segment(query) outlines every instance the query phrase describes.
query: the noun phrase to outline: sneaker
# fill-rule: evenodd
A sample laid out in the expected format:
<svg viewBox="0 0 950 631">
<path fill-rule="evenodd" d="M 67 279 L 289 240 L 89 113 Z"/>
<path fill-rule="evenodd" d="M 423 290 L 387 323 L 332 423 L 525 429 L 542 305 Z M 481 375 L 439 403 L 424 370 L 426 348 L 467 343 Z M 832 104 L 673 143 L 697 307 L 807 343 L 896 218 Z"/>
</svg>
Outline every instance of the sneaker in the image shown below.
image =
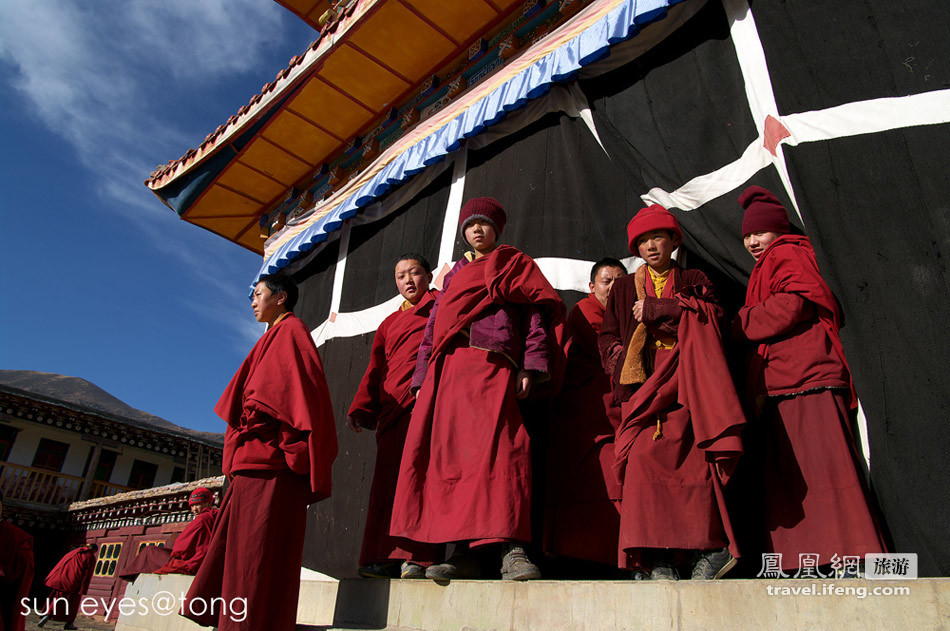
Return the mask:
<svg viewBox="0 0 950 631">
<path fill-rule="evenodd" d="M 514 580 L 518 581 L 540 579 L 541 575 L 540 571 L 537 566 L 530 562 L 522 546 L 514 544 L 507 544 L 505 553 L 502 558 L 501 575 L 503 580 Z"/>
<path fill-rule="evenodd" d="M 675 567 L 672 563 L 666 560 L 661 560 L 656 563 L 650 574 L 650 580 L 664 580 L 679 581 L 679 575 Z"/>
<path fill-rule="evenodd" d="M 440 564 L 435 564 L 425 569 L 425 577 L 430 579 L 437 580 L 472 579 L 480 577 L 480 569 L 476 560 L 468 553 L 464 553 L 456 552 L 446 561 Z"/>
<path fill-rule="evenodd" d="M 651 580 L 651 575 L 641 569 L 634 570 L 629 570 L 629 577 L 631 580 L 638 581 Z"/>
<path fill-rule="evenodd" d="M 49 615 L 45 615 L 41 617 L 37 623 L 37 626 L 41 628 L 45 626 L 45 625 L 48 621 L 50 617 Z"/>
<path fill-rule="evenodd" d="M 418 564 L 410 561 L 406 561 L 401 564 L 400 579 L 421 579 L 426 577 L 426 572 L 425 568 Z"/>
<path fill-rule="evenodd" d="M 399 575 L 399 563 L 381 563 L 358 567 L 358 575 L 362 578 L 372 578 L 387 579 L 394 578 Z"/>
<path fill-rule="evenodd" d="M 719 579 L 731 570 L 737 564 L 737 559 L 733 557 L 726 547 L 720 550 L 706 551 L 701 554 L 692 571 L 691 579 L 696 580 L 712 580 Z"/>
</svg>

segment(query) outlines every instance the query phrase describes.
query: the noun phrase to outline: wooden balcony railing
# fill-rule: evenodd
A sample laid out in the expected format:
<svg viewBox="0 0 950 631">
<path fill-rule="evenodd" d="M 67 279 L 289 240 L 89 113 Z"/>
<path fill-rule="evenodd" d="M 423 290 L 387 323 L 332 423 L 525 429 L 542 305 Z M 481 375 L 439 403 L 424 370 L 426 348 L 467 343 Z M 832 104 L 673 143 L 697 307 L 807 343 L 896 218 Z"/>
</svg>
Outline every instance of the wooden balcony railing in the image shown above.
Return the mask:
<svg viewBox="0 0 950 631">
<path fill-rule="evenodd" d="M 83 478 L 31 467 L 0 461 L 0 488 L 5 498 L 47 505 L 57 505 L 66 504 L 77 500 L 83 483 Z"/>
</svg>

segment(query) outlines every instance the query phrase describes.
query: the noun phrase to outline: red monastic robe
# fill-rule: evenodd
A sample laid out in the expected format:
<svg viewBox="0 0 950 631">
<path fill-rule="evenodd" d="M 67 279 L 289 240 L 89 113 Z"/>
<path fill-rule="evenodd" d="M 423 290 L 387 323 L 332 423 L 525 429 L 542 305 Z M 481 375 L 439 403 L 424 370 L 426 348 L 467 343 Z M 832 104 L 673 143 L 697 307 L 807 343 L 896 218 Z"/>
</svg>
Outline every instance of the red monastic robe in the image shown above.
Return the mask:
<svg viewBox="0 0 950 631">
<path fill-rule="evenodd" d="M 821 565 L 832 562 L 834 555 L 861 555 L 884 551 L 883 541 L 867 500 L 851 426 L 856 400 L 839 333 L 840 313 L 836 299 L 821 276 L 810 241 L 804 236 L 784 235 L 773 241 L 757 261 L 750 279 L 745 304 L 735 320 L 734 334 L 757 344 L 749 363 L 749 394 L 761 412 L 764 440 L 765 521 L 768 532 L 767 551 L 782 553 L 782 569 L 800 568 L 799 554 L 818 554 Z"/>
<path fill-rule="evenodd" d="M 650 334 L 645 350 L 648 379 L 621 405 L 622 423 L 616 434 L 616 474 L 623 486 L 618 561 L 620 567 L 649 569 L 651 555 L 658 549 L 707 550 L 728 546 L 734 556 L 739 557 L 724 499 L 718 464 L 724 473 L 731 472 L 742 450 L 740 434 L 746 421 L 728 370 L 721 343 L 718 319 L 721 315 L 710 283 L 702 272 L 674 267 L 663 291 L 664 298 L 657 298 L 651 281 L 647 278 L 643 320 Z M 599 340 L 604 367 L 613 370 L 619 344 L 625 351 L 637 326 L 631 310 L 637 298 L 634 274 L 617 280 L 611 291 Z M 673 349 L 655 348 L 654 341 L 659 338 L 677 340 Z"/>
<path fill-rule="evenodd" d="M 552 330 L 557 337 L 563 329 L 563 303 L 530 257 L 511 247 L 499 246 L 493 253 L 461 265 L 453 276 L 448 277 L 437 308 L 430 317 L 433 348 L 412 415 L 399 473 L 390 534 L 422 542 L 439 543 L 461 541 L 483 543 L 492 540 L 529 541 L 531 536 L 530 515 L 531 467 L 529 438 L 515 397 L 514 378 L 517 369 L 506 355 L 471 347 L 465 334 L 472 322 L 491 308 L 506 304 L 515 310 L 533 307 L 545 313 L 541 336 Z"/>
<path fill-rule="evenodd" d="M 8 522 L 0 522 L 0 631 L 25 631 L 25 617 L 22 613 L 21 599 L 28 595 L 34 572 L 33 544 L 32 537 L 20 528 Z"/>
<path fill-rule="evenodd" d="M 52 590 L 48 598 L 50 619 L 70 623 L 76 619 L 81 598 L 87 591 L 94 572 L 98 553 L 85 547 L 80 547 L 66 554 L 54 567 L 47 576 L 44 584 Z"/>
<path fill-rule="evenodd" d="M 389 528 L 400 463 L 411 413 L 415 398 L 410 390 L 410 384 L 424 330 L 438 290 L 430 290 L 416 304 L 405 310 L 400 309 L 387 317 L 380 325 L 375 334 L 370 354 L 370 361 L 347 415 L 375 424 L 377 447 L 376 462 L 367 511 L 360 561 L 361 566 L 398 560 L 410 560 L 425 565 L 435 561 L 438 550 L 433 546 L 389 536 Z"/>
<path fill-rule="evenodd" d="M 307 327 L 292 313 L 269 328 L 253 348 L 214 409 L 228 423 L 222 469 L 231 481 L 216 519 L 211 544 L 189 592 L 181 614 L 205 626 L 217 625 L 220 631 L 268 629 L 272 631 L 294 630 L 308 504 L 329 496 L 331 487 L 330 471 L 338 450 L 332 406 L 321 360 Z M 220 607 L 221 598 L 226 605 L 238 597 L 247 599 L 246 615 L 233 616 Z M 219 608 L 208 611 L 213 598 Z"/>
<path fill-rule="evenodd" d="M 575 305 L 568 317 L 567 367 L 561 391 L 552 404 L 553 415 L 549 432 L 545 537 L 545 550 L 552 554 L 613 565 L 616 561 L 620 513 L 621 488 L 613 471 L 615 432 L 620 423 L 620 408 L 613 400 L 610 379 L 601 364 L 597 341 L 606 308 L 591 293 Z"/>
<path fill-rule="evenodd" d="M 219 511 L 215 508 L 208 508 L 196 516 L 175 540 L 171 553 L 171 557 L 167 563 L 153 572 L 157 574 L 168 574 L 172 573 L 194 575 L 200 566 L 208 550 L 211 540 L 216 516 Z"/>
</svg>

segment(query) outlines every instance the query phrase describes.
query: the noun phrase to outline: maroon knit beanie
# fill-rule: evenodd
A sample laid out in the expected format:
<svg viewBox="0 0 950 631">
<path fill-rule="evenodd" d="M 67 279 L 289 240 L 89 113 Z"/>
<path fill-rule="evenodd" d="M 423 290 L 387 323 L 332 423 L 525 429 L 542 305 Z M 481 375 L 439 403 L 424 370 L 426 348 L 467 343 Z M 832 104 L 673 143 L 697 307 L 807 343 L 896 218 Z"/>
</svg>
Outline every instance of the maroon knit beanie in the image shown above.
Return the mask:
<svg viewBox="0 0 950 631">
<path fill-rule="evenodd" d="M 773 193 L 762 187 L 754 185 L 744 190 L 738 198 L 738 202 L 745 210 L 742 225 L 742 236 L 757 232 L 774 232 L 780 234 L 787 234 L 791 232 L 791 228 L 786 209 Z"/>
<path fill-rule="evenodd" d="M 461 237 L 465 240 L 464 232 L 467 225 L 477 219 L 485 221 L 493 227 L 496 234 L 496 239 L 500 237 L 506 223 L 506 214 L 500 202 L 490 197 L 479 197 L 468 200 L 460 211 L 459 223 Z"/>
<path fill-rule="evenodd" d="M 189 498 L 189 506 L 197 504 L 213 503 L 214 498 L 213 494 L 209 489 L 202 487 L 197 487 L 191 494 Z"/>
<path fill-rule="evenodd" d="M 654 204 L 640 210 L 628 224 L 627 229 L 629 249 L 634 254 L 639 256 L 637 245 L 637 239 L 644 234 L 656 230 L 668 230 L 673 234 L 677 241 L 682 242 L 682 233 L 676 217 L 664 207 L 658 204 Z"/>
</svg>

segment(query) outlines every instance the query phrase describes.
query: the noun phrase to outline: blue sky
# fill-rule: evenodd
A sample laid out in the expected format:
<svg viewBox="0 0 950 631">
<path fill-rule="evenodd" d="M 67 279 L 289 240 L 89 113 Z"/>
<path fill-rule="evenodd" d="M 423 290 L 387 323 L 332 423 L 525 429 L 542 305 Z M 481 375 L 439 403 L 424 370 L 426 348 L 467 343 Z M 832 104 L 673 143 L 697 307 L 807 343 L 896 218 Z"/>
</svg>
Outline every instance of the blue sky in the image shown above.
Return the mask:
<svg viewBox="0 0 950 631">
<path fill-rule="evenodd" d="M 260 257 L 180 219 L 142 184 L 156 165 L 181 156 L 242 106 L 313 40 L 317 33 L 271 0 L 95 0 L 89 3 L 60 0 L 0 0 L 0 289 L 0 369 L 37 370 L 86 378 L 130 405 L 188 428 L 223 432 L 223 425 L 211 408 L 264 327 L 253 320 L 247 286 L 261 264 Z"/>
</svg>

